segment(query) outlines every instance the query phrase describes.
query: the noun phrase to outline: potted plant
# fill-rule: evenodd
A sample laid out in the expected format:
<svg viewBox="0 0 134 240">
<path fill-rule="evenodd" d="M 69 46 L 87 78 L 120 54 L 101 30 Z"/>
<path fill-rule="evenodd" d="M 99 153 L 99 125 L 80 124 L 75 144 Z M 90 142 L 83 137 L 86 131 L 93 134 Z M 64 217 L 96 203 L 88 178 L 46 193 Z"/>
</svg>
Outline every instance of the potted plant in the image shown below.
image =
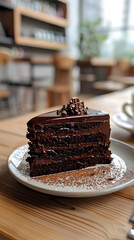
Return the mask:
<svg viewBox="0 0 134 240">
<path fill-rule="evenodd" d="M 81 24 L 79 30 L 79 41 L 78 46 L 80 54 L 80 58 L 83 59 L 90 58 L 88 57 L 95 56 L 99 56 L 100 54 L 100 47 L 102 42 L 107 38 L 106 34 L 101 33 L 100 30 L 101 19 L 97 19 L 96 21 L 86 21 Z"/>
</svg>

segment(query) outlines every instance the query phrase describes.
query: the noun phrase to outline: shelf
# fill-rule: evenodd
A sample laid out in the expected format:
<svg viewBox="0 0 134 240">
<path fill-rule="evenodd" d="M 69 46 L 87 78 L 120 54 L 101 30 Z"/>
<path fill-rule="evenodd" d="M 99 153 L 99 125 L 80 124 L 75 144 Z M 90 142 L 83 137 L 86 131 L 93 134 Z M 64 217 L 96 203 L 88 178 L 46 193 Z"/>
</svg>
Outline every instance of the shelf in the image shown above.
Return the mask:
<svg viewBox="0 0 134 240">
<path fill-rule="evenodd" d="M 65 4 L 67 3 L 63 0 L 57 0 L 57 2 L 64 4 Z"/>
<path fill-rule="evenodd" d="M 11 45 L 14 43 L 13 39 L 9 37 L 0 37 L 0 44 Z"/>
<path fill-rule="evenodd" d="M 67 44 L 66 43 L 62 43 L 52 42 L 41 40 L 33 38 L 25 37 L 20 37 L 22 36 L 18 37 L 16 40 L 16 43 L 20 45 L 24 45 L 33 47 L 44 48 L 54 50 L 60 50 L 65 49 L 67 48 Z"/>
<path fill-rule="evenodd" d="M 68 48 L 66 43 L 54 42 L 37 39 L 33 37 L 30 37 L 33 35 L 29 33 L 29 37 L 27 32 L 22 37 L 21 33 L 22 31 L 22 27 L 26 25 L 27 23 L 27 29 L 31 29 L 36 24 L 38 29 L 41 26 L 45 28 L 46 26 L 52 30 L 50 31 L 58 31 L 62 33 L 65 37 L 65 30 L 68 25 L 67 10 L 67 3 L 61 0 L 55 0 L 56 5 L 59 9 L 63 9 L 64 14 L 64 18 L 60 18 L 60 17 L 50 15 L 44 12 L 38 12 L 31 9 L 29 9 L 18 7 L 13 8 L 13 6 L 5 3 L 0 3 L 1 10 L 0 15 L 1 13 L 1 19 L 0 17 L 3 26 L 7 33 L 7 35 L 11 37 L 11 39 L 0 39 L 0 43 L 3 44 L 17 45 L 46 49 L 55 50 L 60 50 Z M 3 12 L 3 8 L 7 9 L 7 12 L 5 9 Z M 29 21 L 29 26 L 28 24 Z"/>
<path fill-rule="evenodd" d="M 8 3 L 0 1 L 0 7 L 6 8 L 9 9 L 14 9 L 15 7 L 15 5 L 11 3 L 7 2 Z M 57 2 L 64 4 L 65 4 L 67 3 L 63 0 L 57 0 Z"/>
<path fill-rule="evenodd" d="M 38 12 L 31 10 L 27 9 L 29 10 L 22 8 L 15 8 L 14 10 L 17 14 L 25 16 L 31 18 L 41 21 L 46 22 L 50 24 L 51 24 L 62 27 L 66 27 L 68 24 L 68 20 L 66 19 L 55 16 L 48 15 L 47 13 Z"/>
<path fill-rule="evenodd" d="M 0 7 L 2 8 L 9 9 L 13 9 L 15 7 L 13 6 L 15 5 L 4 2 L 0 2 Z"/>
</svg>

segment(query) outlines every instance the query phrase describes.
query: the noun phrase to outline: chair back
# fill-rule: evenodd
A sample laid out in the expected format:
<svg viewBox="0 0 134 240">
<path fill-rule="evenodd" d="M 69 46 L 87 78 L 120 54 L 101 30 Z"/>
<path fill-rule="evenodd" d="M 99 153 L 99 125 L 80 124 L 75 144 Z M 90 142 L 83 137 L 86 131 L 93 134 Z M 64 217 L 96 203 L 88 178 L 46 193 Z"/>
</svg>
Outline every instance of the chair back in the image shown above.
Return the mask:
<svg viewBox="0 0 134 240">
<path fill-rule="evenodd" d="M 72 83 L 72 69 L 75 63 L 75 60 L 70 57 L 59 54 L 56 54 L 53 59 L 53 63 L 55 68 L 55 84 L 61 85 L 70 86 L 71 89 Z"/>
<path fill-rule="evenodd" d="M 0 65 L 4 65 L 10 61 L 12 60 L 11 53 L 10 55 L 10 50 L 6 48 L 2 47 L 0 47 Z M 11 93 L 10 92 L 8 89 L 8 87 L 4 84 L 3 83 L 4 79 L 2 79 L 2 83 L 0 79 L 0 99 L 3 98 L 1 99 L 7 98 L 9 97 Z M 4 66 L 2 66 L 3 70 L 3 78 L 4 76 L 5 70 Z"/>
<path fill-rule="evenodd" d="M 117 61 L 111 72 L 111 76 L 126 76 L 128 73 L 130 67 L 130 63 L 128 59 L 121 59 Z"/>
<path fill-rule="evenodd" d="M 12 57 L 9 49 L 5 48 L 0 48 L 0 65 L 3 65 L 12 60 Z"/>
</svg>

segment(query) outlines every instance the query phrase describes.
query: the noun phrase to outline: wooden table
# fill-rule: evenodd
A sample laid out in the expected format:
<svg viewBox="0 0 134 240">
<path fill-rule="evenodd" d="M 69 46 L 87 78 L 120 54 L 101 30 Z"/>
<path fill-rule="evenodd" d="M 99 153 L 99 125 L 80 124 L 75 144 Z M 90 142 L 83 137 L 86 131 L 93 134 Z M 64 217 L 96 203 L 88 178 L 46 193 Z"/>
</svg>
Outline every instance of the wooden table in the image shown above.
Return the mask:
<svg viewBox="0 0 134 240">
<path fill-rule="evenodd" d="M 131 226 L 128 220 L 134 209 L 134 186 L 131 186 L 121 191 L 111 194 L 99 197 L 78 199 L 55 197 L 36 192 L 18 183 L 9 173 L 6 163 L 8 155 L 14 150 L 27 142 L 25 135 L 26 131 L 26 122 L 37 113 L 32 113 L 9 120 L 1 121 L 0 124 L 0 193 L 0 233 L 8 239 L 17 240 L 75 240 L 85 240 L 89 239 L 94 240 L 126 240 L 126 235 Z M 89 107 L 103 110 L 109 112 L 111 116 L 121 110 L 121 105 L 123 102 L 131 99 L 131 92 L 134 92 L 134 87 L 120 92 L 110 94 L 85 101 L 85 104 Z M 134 146 L 134 137 L 128 132 L 117 127 L 111 122 L 112 133 L 112 137 L 119 139 Z"/>
</svg>

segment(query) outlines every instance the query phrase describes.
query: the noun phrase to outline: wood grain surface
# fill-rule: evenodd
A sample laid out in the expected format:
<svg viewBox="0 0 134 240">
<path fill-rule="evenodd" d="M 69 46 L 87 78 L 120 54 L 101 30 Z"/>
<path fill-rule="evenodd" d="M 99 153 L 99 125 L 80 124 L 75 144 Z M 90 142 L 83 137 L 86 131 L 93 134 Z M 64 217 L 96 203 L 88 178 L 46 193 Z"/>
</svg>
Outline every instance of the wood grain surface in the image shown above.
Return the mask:
<svg viewBox="0 0 134 240">
<path fill-rule="evenodd" d="M 26 143 L 27 141 L 25 136 L 26 132 L 26 122 L 32 117 L 42 112 L 37 112 L 0 122 L 0 235 L 0 240 L 6 239 L 17 240 L 71 240 L 85 240 L 89 239 L 94 240 L 125 240 L 127 233 L 131 227 L 131 225 L 128 221 L 134 209 L 134 186 L 129 187 L 121 191 L 111 194 L 94 198 L 82 198 L 78 199 L 58 197 L 51 196 L 37 192 L 26 187 L 17 182 L 10 174 L 7 168 L 7 159 L 10 153 L 18 147 Z M 131 100 L 131 93 L 134 92 L 134 87 L 126 90 L 91 99 L 85 101 L 86 106 L 109 112 L 112 119 L 112 115 L 120 111 L 122 103 Z M 111 137 L 121 140 L 134 146 L 134 137 L 128 132 L 114 125 L 111 120 Z M 49 111 L 54 109 L 46 109 L 41 113 Z"/>
</svg>

